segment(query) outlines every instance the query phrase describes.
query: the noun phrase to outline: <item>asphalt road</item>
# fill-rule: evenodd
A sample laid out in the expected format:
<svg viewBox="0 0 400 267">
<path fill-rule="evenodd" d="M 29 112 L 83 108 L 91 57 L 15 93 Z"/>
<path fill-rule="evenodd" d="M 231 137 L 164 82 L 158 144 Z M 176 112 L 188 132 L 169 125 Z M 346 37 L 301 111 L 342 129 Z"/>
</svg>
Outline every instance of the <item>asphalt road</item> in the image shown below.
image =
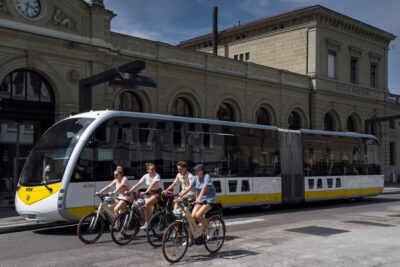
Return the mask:
<svg viewBox="0 0 400 267">
<path fill-rule="evenodd" d="M 275 266 L 400 266 L 400 194 L 395 194 L 363 199 L 357 202 L 341 201 L 326 202 L 296 206 L 281 206 L 268 211 L 260 211 L 254 208 L 226 211 L 227 235 L 226 242 L 218 255 L 210 256 L 202 246 L 191 247 L 179 266 L 208 266 Z M 30 231 L 18 232 L 0 235 L 0 266 L 152 266 L 169 266 L 163 257 L 160 249 L 153 249 L 146 241 L 142 231 L 131 244 L 121 247 L 111 241 L 110 233 L 105 233 L 98 243 L 91 245 L 84 245 L 76 238 L 76 226 L 63 226 Z"/>
</svg>

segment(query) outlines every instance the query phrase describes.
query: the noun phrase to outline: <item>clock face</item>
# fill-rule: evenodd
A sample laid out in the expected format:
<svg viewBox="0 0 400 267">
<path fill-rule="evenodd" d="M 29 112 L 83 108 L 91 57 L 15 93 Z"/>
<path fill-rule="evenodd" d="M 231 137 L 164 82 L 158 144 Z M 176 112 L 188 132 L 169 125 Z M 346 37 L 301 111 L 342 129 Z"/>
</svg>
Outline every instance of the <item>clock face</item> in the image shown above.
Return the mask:
<svg viewBox="0 0 400 267">
<path fill-rule="evenodd" d="M 15 0 L 17 10 L 18 10 L 20 14 L 28 18 L 33 18 L 38 17 L 41 11 L 41 4 L 39 0 Z"/>
</svg>

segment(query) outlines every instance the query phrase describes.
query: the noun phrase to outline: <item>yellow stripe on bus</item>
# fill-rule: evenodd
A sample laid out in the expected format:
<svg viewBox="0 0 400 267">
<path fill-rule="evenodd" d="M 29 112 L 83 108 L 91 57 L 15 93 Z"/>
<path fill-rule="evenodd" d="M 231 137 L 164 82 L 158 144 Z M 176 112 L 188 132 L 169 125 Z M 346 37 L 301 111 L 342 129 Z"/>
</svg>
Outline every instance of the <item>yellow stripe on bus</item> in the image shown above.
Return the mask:
<svg viewBox="0 0 400 267">
<path fill-rule="evenodd" d="M 281 202 L 281 193 L 268 193 L 264 194 L 243 194 L 233 195 L 217 196 L 217 202 L 221 203 L 222 205 L 225 204 L 246 203 L 269 202 Z"/>
<path fill-rule="evenodd" d="M 83 216 L 88 214 L 92 212 L 96 209 L 96 206 L 84 206 L 80 207 L 76 207 L 68 208 L 66 209 L 69 214 L 76 217 L 83 217 Z"/>
<path fill-rule="evenodd" d="M 383 189 L 382 187 L 375 187 L 373 188 L 361 188 L 347 189 L 329 190 L 315 191 L 305 192 L 305 199 L 316 199 L 331 198 L 340 197 L 357 196 L 376 195 L 382 193 Z"/>
<path fill-rule="evenodd" d="M 47 187 L 43 185 L 33 186 L 20 186 L 17 190 L 17 196 L 19 200 L 28 205 L 30 205 L 46 198 L 58 192 L 60 188 L 61 182 L 58 183 L 48 184 Z"/>
</svg>

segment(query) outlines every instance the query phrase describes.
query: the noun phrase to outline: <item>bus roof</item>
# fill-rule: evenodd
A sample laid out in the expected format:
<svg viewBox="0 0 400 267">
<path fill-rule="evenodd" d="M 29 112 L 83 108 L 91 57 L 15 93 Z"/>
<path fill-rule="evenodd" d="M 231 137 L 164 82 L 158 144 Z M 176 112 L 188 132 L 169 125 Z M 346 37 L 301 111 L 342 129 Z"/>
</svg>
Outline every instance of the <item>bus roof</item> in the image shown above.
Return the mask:
<svg viewBox="0 0 400 267">
<path fill-rule="evenodd" d="M 230 126 L 234 127 L 253 128 L 261 129 L 278 131 L 278 127 L 274 126 L 247 123 L 216 120 L 198 118 L 184 117 L 168 115 L 157 114 L 137 112 L 102 110 L 104 111 L 94 111 L 83 113 L 78 114 L 70 117 L 71 118 L 89 118 L 106 120 L 107 119 L 120 116 L 125 117 L 149 119 L 159 120 L 172 121 L 192 123 L 198 123 L 214 125 Z"/>
<path fill-rule="evenodd" d="M 139 118 L 159 120 L 172 121 L 192 123 L 200 123 L 214 125 L 219 125 L 236 127 L 251 128 L 270 130 L 278 131 L 280 129 L 276 126 L 272 126 L 239 122 L 235 122 L 216 120 L 198 118 L 184 117 L 168 115 L 157 114 L 137 112 L 120 111 L 110 110 L 103 110 L 99 111 L 92 111 L 78 114 L 70 117 L 71 118 L 89 118 L 105 120 L 114 117 L 122 116 L 123 117 Z M 363 138 L 376 139 L 376 137 L 372 135 L 352 132 L 328 131 L 308 129 L 300 129 L 300 132 L 306 134 L 318 135 L 339 136 L 346 137 Z"/>
</svg>

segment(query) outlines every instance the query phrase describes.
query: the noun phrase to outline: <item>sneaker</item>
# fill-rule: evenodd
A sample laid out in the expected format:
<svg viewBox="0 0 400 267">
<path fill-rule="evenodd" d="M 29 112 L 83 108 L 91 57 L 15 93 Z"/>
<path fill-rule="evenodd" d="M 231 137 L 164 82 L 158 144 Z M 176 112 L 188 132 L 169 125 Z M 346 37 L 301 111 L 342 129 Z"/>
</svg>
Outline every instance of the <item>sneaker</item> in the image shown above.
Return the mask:
<svg viewBox="0 0 400 267">
<path fill-rule="evenodd" d="M 139 228 L 142 230 L 146 230 L 147 229 L 147 225 L 149 224 L 145 223 Z"/>
<path fill-rule="evenodd" d="M 214 236 L 215 232 L 215 230 L 213 227 L 209 229 L 208 230 L 206 238 L 206 242 L 207 241 L 211 240 Z"/>
<path fill-rule="evenodd" d="M 193 241 L 190 237 L 189 239 L 189 243 L 188 245 L 190 248 L 193 244 Z M 186 241 L 181 245 L 184 247 L 186 247 L 187 243 Z"/>
</svg>

